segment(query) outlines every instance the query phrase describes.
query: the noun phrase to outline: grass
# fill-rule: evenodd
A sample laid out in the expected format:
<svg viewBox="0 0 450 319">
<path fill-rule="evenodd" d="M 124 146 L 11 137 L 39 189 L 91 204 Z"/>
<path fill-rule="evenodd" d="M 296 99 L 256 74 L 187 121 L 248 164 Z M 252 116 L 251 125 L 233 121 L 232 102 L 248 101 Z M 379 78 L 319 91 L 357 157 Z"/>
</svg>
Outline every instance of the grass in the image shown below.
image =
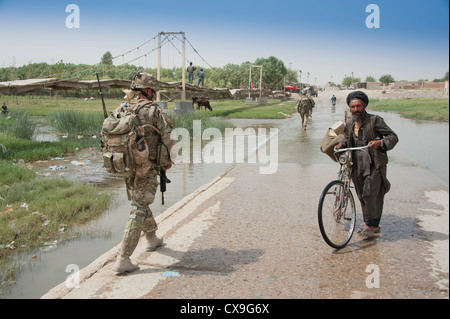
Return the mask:
<svg viewBox="0 0 450 319">
<path fill-rule="evenodd" d="M 81 131 L 86 136 L 93 135 L 98 135 L 101 130 L 102 125 L 104 118 L 103 113 L 96 112 L 94 113 L 83 112 L 71 110 L 61 110 L 47 114 L 47 119 L 54 128 L 60 132 L 63 132 L 74 135 Z"/>
<path fill-rule="evenodd" d="M 207 114 L 203 116 L 213 116 L 231 118 L 250 118 L 255 119 L 259 118 L 264 119 L 283 119 L 286 117 L 278 112 L 282 112 L 288 114 L 292 114 L 295 110 L 296 102 L 293 101 L 282 103 L 278 100 L 269 100 L 268 104 L 255 105 L 251 104 L 245 104 L 245 101 L 241 100 L 223 101 L 210 101 L 214 111 L 212 112 L 202 112 Z"/>
<path fill-rule="evenodd" d="M 43 246 L 45 242 L 57 240 L 62 241 L 71 240 L 74 234 L 79 235 L 76 226 L 84 223 L 98 216 L 108 207 L 110 200 L 108 194 L 100 191 L 93 185 L 76 183 L 60 178 L 46 179 L 36 175 L 32 170 L 14 164 L 10 161 L 0 160 L 0 297 L 9 285 L 3 287 L 3 283 L 12 283 L 20 270 L 20 265 L 12 261 L 12 256 L 18 253 Z"/>
<path fill-rule="evenodd" d="M 449 121 L 449 99 L 412 99 L 408 98 L 406 99 L 402 99 L 382 100 L 374 99 L 370 101 L 369 108 L 376 111 L 385 111 L 398 113 L 403 117 L 410 119 L 423 120 Z"/>
<path fill-rule="evenodd" d="M 36 124 L 32 119 L 28 112 L 20 110 L 15 112 L 11 112 L 7 118 L 3 116 L 0 117 L 0 132 L 5 132 L 10 134 L 16 137 L 26 139 L 31 139 L 35 130 Z"/>
<path fill-rule="evenodd" d="M 26 111 L 33 116 L 45 116 L 60 111 L 72 111 L 91 114 L 96 113 L 103 114 L 102 103 L 100 99 L 86 101 L 82 98 L 60 98 L 46 96 L 44 97 L 35 97 L 33 100 L 26 96 L 18 96 L 9 101 L 8 108 L 12 113 L 18 110 Z M 213 112 L 205 111 L 198 111 L 200 117 L 208 117 L 215 116 L 231 118 L 264 118 L 283 119 L 285 117 L 277 112 L 282 112 L 289 114 L 295 111 L 295 102 L 293 101 L 282 103 L 280 99 L 269 99 L 268 105 L 247 105 L 244 100 L 211 100 L 210 102 L 214 110 Z M 122 99 L 105 99 L 105 103 L 107 112 L 113 111 L 120 103 L 125 101 Z M 174 102 L 170 102 L 167 107 L 174 110 Z"/>
<path fill-rule="evenodd" d="M 21 96 L 11 97 L 5 96 L 1 99 L 6 102 L 10 113 L 21 110 L 26 111 L 32 116 L 46 116 L 51 113 L 59 111 L 71 111 L 93 113 L 97 112 L 103 114 L 102 103 L 101 99 L 90 100 L 86 101 L 82 98 L 73 98 L 65 97 L 35 96 L 33 99 L 28 96 Z M 121 99 L 112 99 L 106 98 L 105 101 L 107 112 L 113 111 L 119 104 L 125 100 Z"/>
<path fill-rule="evenodd" d="M 26 162 L 49 159 L 50 157 L 63 156 L 68 153 L 73 153 L 78 146 L 76 141 L 70 140 L 62 142 L 45 142 L 33 141 L 25 139 L 17 138 L 9 134 L 0 132 L 0 142 L 3 146 L 0 150 L 0 160 L 6 160 L 17 161 L 22 160 Z"/>
</svg>

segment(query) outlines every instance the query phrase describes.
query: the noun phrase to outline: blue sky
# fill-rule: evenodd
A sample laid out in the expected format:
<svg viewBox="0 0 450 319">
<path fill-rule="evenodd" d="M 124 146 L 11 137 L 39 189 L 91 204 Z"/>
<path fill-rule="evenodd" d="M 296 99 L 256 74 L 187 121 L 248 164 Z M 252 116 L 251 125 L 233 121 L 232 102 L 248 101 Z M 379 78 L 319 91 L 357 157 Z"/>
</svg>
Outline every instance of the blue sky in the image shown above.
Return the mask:
<svg viewBox="0 0 450 319">
<path fill-rule="evenodd" d="M 391 74 L 397 80 L 433 79 L 442 77 L 449 68 L 449 0 L 412 1 L 398 0 L 354 0 L 238 1 L 193 0 L 189 1 L 91 1 L 80 0 L 0 1 L 0 67 L 18 66 L 32 62 L 54 63 L 62 59 L 64 62 L 93 64 L 99 62 L 102 55 L 108 50 L 115 56 L 135 48 L 161 31 L 168 32 L 184 31 L 187 38 L 209 65 L 221 67 L 228 63 L 240 64 L 246 61 L 252 62 L 260 57 L 276 56 L 294 70 L 302 70 L 302 81 L 310 72 L 310 83 L 324 84 L 329 81 L 341 82 L 343 77 L 352 73 L 363 80 L 368 74 L 377 78 L 384 74 Z M 162 62 L 164 67 L 181 66 L 181 56 L 170 44 L 163 47 Z M 365 7 L 370 4 L 377 4 L 380 10 L 380 28 L 367 29 L 365 22 L 368 14 Z M 76 4 L 80 10 L 80 28 L 66 28 L 67 4 Z M 156 67 L 156 52 L 134 62 L 134 64 L 151 67 Z M 187 43 L 186 48 L 187 57 L 197 65 L 208 67 Z M 138 57 L 138 49 L 113 61 L 117 65 Z M 139 55 L 156 48 L 156 41 L 151 41 L 139 49 Z M 175 43 L 181 52 L 180 42 L 174 39 Z"/>
</svg>

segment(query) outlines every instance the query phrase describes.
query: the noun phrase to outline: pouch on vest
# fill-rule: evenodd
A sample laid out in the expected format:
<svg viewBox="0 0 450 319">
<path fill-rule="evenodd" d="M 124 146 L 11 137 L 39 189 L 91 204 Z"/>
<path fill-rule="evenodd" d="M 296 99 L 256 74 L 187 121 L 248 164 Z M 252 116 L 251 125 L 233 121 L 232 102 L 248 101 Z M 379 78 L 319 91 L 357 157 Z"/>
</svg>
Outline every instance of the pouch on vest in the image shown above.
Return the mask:
<svg viewBox="0 0 450 319">
<path fill-rule="evenodd" d="M 134 173 L 134 164 L 131 152 L 131 147 L 135 134 L 133 130 L 135 126 L 135 115 L 130 113 L 118 112 L 110 115 L 104 120 L 101 133 L 103 158 L 105 167 L 108 172 L 125 177 L 131 177 Z"/>
<path fill-rule="evenodd" d="M 151 164 L 149 160 L 149 148 L 144 137 L 142 136 L 137 136 L 133 138 L 131 146 L 132 153 L 134 160 L 135 164 L 136 176 L 141 177 L 145 175 L 151 168 Z"/>
</svg>

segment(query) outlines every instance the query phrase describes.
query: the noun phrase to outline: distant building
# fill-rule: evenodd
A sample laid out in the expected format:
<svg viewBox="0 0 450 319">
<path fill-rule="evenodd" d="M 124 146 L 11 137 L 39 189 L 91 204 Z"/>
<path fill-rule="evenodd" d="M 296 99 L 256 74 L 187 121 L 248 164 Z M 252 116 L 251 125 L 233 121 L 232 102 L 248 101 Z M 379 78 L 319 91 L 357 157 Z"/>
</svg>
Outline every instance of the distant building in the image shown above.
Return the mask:
<svg viewBox="0 0 450 319">
<path fill-rule="evenodd" d="M 444 89 L 445 87 L 445 82 L 422 81 L 397 81 L 395 82 L 394 83 L 394 88 L 397 89 L 422 89 L 420 88 L 427 89 L 440 89 L 440 88 Z"/>
<path fill-rule="evenodd" d="M 325 90 L 340 90 L 340 87 L 338 86 L 333 82 L 328 82 L 325 86 Z"/>
<path fill-rule="evenodd" d="M 378 90 L 382 89 L 382 83 L 380 82 L 360 82 L 356 84 L 356 88 L 361 89 L 374 90 Z"/>
</svg>

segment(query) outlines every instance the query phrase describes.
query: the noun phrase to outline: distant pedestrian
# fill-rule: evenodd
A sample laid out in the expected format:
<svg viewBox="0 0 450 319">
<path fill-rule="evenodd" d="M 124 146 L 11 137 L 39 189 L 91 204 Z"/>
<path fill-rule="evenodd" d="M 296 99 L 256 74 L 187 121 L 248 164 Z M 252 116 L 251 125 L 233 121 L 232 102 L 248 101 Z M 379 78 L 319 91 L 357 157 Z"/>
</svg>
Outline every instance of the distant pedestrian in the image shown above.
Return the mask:
<svg viewBox="0 0 450 319">
<path fill-rule="evenodd" d="M 306 130 L 308 117 L 312 114 L 312 109 L 314 108 L 315 104 L 314 100 L 308 96 L 307 95 L 307 89 L 302 89 L 302 94 L 300 98 L 297 103 L 297 110 L 300 114 L 301 121 L 303 130 Z"/>
<path fill-rule="evenodd" d="M 188 75 L 189 83 L 192 84 L 194 76 L 194 72 L 196 69 L 197 68 L 192 65 L 192 62 L 190 62 L 190 64 L 187 69 Z"/>
<path fill-rule="evenodd" d="M 199 69 L 201 70 L 197 73 L 198 78 L 198 82 L 197 85 L 198 87 L 201 82 L 202 86 L 203 87 L 204 87 L 204 83 L 205 73 L 204 74 L 203 69 Z"/>
</svg>

